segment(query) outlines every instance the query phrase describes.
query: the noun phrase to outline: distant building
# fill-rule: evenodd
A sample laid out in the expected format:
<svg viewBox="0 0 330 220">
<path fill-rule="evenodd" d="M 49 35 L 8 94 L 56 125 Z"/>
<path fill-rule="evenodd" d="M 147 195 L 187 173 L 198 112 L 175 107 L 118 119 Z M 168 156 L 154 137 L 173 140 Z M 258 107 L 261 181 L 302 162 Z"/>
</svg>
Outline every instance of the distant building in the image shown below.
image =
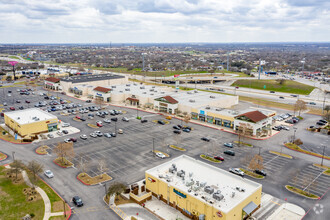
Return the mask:
<svg viewBox="0 0 330 220">
<path fill-rule="evenodd" d="M 56 91 L 60 89 L 60 79 L 58 78 L 53 77 L 49 77 L 45 79 L 44 82 L 44 88 L 53 90 L 57 90 Z"/>
</svg>

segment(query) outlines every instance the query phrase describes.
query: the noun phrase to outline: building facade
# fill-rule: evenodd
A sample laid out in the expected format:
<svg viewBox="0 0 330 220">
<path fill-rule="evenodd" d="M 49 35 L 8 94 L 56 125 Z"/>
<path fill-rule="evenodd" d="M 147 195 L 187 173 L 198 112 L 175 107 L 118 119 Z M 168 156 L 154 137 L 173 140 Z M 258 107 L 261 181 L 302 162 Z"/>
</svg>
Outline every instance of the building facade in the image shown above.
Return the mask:
<svg viewBox="0 0 330 220">
<path fill-rule="evenodd" d="M 44 82 L 44 88 L 54 90 L 56 91 L 60 90 L 60 79 L 58 78 L 53 77 L 49 77 L 45 79 Z"/>
<path fill-rule="evenodd" d="M 146 188 L 148 192 L 152 192 L 153 196 L 182 212 L 183 214 L 192 219 L 207 220 L 241 220 L 247 218 L 260 207 L 262 187 L 261 184 L 237 176 L 221 169 L 184 155 L 183 155 L 146 171 L 145 176 Z"/>
<path fill-rule="evenodd" d="M 111 89 L 99 86 L 98 86 L 93 89 L 93 98 L 98 99 L 105 102 L 110 102 L 111 98 L 111 92 L 110 94 Z"/>
<path fill-rule="evenodd" d="M 49 132 L 57 130 L 59 122 L 57 117 L 49 113 L 37 108 L 28 109 L 4 113 L 5 126 L 7 126 L 16 133 L 22 137 L 29 135 Z"/>
<path fill-rule="evenodd" d="M 173 98 L 170 96 L 163 96 L 165 97 L 156 98 L 154 101 L 154 109 L 157 111 L 172 114 L 176 114 L 178 110 L 178 101 Z"/>
</svg>

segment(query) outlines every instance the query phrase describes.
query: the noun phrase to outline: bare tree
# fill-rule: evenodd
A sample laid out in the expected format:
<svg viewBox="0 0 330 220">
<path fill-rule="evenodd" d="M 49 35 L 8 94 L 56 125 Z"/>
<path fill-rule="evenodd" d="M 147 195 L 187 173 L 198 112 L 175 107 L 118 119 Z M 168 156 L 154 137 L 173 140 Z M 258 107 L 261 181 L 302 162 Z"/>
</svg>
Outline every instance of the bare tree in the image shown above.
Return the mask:
<svg viewBox="0 0 330 220">
<path fill-rule="evenodd" d="M 36 181 L 36 175 L 37 175 L 43 171 L 43 165 L 34 160 L 33 160 L 29 162 L 27 167 L 28 167 L 29 170 L 33 173 L 34 177 L 34 181 Z"/>
<path fill-rule="evenodd" d="M 187 114 L 183 116 L 185 117 L 184 118 L 183 121 L 188 125 L 189 122 L 191 118 L 191 116 Z"/>
<path fill-rule="evenodd" d="M 62 163 L 67 162 L 63 160 L 65 159 L 69 160 L 73 158 L 75 154 L 74 151 L 73 147 L 73 143 L 71 142 L 66 143 L 60 142 L 54 149 L 54 151 L 57 155 L 62 161 Z"/>
<path fill-rule="evenodd" d="M 105 160 L 103 159 L 102 159 L 98 161 L 98 165 L 97 168 L 100 173 L 100 177 L 102 180 L 103 176 L 102 174 L 106 173 L 109 169 Z"/>
<path fill-rule="evenodd" d="M 323 116 L 324 120 L 328 121 L 329 123 L 330 121 L 330 105 L 326 105 L 324 108 L 324 112 L 325 111 Z"/>
<path fill-rule="evenodd" d="M 22 161 L 20 160 L 14 160 L 12 164 L 11 165 L 12 170 L 15 174 L 16 175 L 15 178 L 17 181 L 17 177 L 19 170 L 20 172 L 21 167 L 22 169 L 24 165 Z"/>
<path fill-rule="evenodd" d="M 181 135 L 182 134 L 174 134 L 174 137 L 176 145 L 177 146 L 179 147 L 181 144 L 181 138 L 182 140 Z"/>
<path fill-rule="evenodd" d="M 85 174 L 87 171 L 90 165 L 90 161 L 88 161 L 88 160 L 84 158 L 84 154 L 80 154 L 77 159 L 78 165 L 77 165 L 79 169 L 80 169 L 83 174 L 81 175 L 85 176 Z"/>
<path fill-rule="evenodd" d="M 284 84 L 286 80 L 283 78 L 275 80 L 281 85 L 283 85 Z"/>
<path fill-rule="evenodd" d="M 253 155 L 251 153 L 247 153 L 242 159 L 241 157 L 241 163 L 246 166 L 248 167 L 248 166 L 253 158 Z"/>
<path fill-rule="evenodd" d="M 252 159 L 249 164 L 248 168 L 252 170 L 258 169 L 261 170 L 264 168 L 263 163 L 263 159 L 261 155 L 257 154 L 252 158 Z"/>
<path fill-rule="evenodd" d="M 237 128 L 237 132 L 236 132 L 238 136 L 238 146 L 240 146 L 241 142 L 241 138 L 242 140 L 245 136 L 249 136 L 251 132 L 250 133 L 251 129 L 253 129 L 251 125 L 247 123 L 243 123 L 241 122 Z"/>
<path fill-rule="evenodd" d="M 294 106 L 294 111 L 298 111 L 298 115 L 300 116 L 302 110 L 303 111 L 307 109 L 306 102 L 303 102 L 305 101 L 298 99 L 300 100 L 297 100 Z"/>
</svg>

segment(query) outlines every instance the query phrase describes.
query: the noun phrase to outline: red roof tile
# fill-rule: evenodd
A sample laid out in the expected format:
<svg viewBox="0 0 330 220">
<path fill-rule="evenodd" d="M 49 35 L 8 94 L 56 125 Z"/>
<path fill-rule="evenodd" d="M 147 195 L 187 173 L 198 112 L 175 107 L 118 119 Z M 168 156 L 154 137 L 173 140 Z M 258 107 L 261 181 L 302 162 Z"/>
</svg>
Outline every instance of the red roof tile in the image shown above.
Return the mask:
<svg viewBox="0 0 330 220">
<path fill-rule="evenodd" d="M 173 104 L 175 104 L 179 102 L 170 96 L 164 96 L 166 97 L 161 97 L 165 99 L 170 103 Z"/>
<path fill-rule="evenodd" d="M 133 102 L 138 102 L 140 100 L 138 99 L 129 97 L 125 100 L 135 101 Z"/>
<path fill-rule="evenodd" d="M 237 116 L 235 118 L 237 117 L 244 116 L 248 118 L 255 123 L 264 119 L 268 117 L 259 111 L 250 111 L 252 112 L 247 112 Z"/>
<path fill-rule="evenodd" d="M 49 77 L 44 80 L 47 81 L 51 82 L 56 83 L 60 81 L 60 79 L 53 77 Z"/>
<path fill-rule="evenodd" d="M 101 92 L 106 93 L 112 90 L 104 87 L 97 86 L 99 87 L 94 88 L 93 90 Z"/>
</svg>

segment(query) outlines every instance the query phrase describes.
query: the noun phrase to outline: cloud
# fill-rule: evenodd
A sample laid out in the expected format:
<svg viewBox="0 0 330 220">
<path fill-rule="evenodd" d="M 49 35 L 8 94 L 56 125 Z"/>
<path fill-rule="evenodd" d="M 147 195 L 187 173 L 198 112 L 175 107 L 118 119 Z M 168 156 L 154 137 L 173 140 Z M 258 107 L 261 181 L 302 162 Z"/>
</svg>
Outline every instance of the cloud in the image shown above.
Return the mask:
<svg viewBox="0 0 330 220">
<path fill-rule="evenodd" d="M 1 27 L 0 42 L 31 42 L 36 43 L 49 41 L 54 42 L 107 42 L 111 41 L 116 42 L 189 42 L 193 41 L 204 42 L 261 41 L 329 41 L 330 31 L 329 0 L 229 0 L 121 0 L 42 0 L 0 0 L 0 19 Z M 313 32 L 318 34 L 313 36 Z"/>
</svg>

